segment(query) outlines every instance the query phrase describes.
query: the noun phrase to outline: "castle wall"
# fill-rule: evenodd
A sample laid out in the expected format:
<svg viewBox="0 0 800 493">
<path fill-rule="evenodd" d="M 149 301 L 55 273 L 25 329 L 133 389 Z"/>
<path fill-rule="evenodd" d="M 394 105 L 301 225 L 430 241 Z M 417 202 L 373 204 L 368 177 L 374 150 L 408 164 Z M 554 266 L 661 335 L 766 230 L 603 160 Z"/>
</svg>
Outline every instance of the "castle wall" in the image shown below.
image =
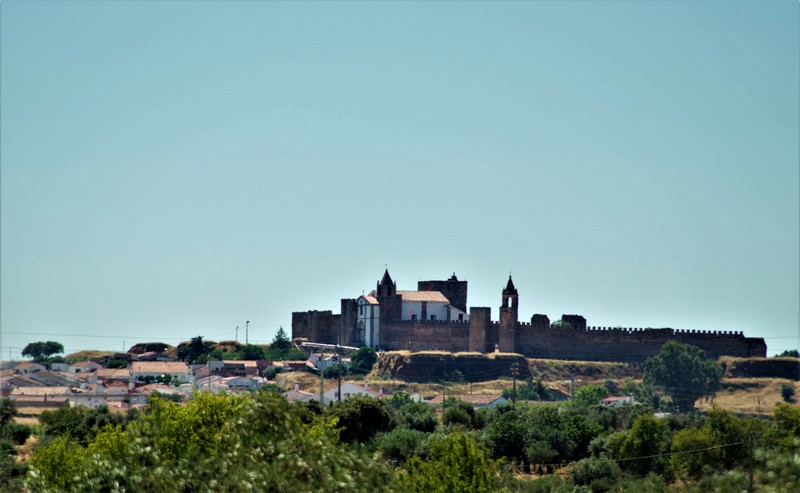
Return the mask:
<svg viewBox="0 0 800 493">
<path fill-rule="evenodd" d="M 589 327 L 585 330 L 560 327 L 533 327 L 529 324 L 518 324 L 518 352 L 534 358 L 571 359 L 577 360 L 639 362 L 658 353 L 663 344 L 672 340 L 697 346 L 704 350 L 709 357 L 716 358 L 723 355 L 742 356 L 766 356 L 766 346 L 762 339 L 746 338 L 739 332 L 707 332 L 674 330 L 669 328 L 659 329 L 633 329 Z"/>
<path fill-rule="evenodd" d="M 310 342 L 314 342 L 335 344 L 341 322 L 341 315 L 334 316 L 330 310 L 324 311 L 311 310 L 306 312 L 292 312 L 292 338 L 307 338 Z"/>
<path fill-rule="evenodd" d="M 469 350 L 470 326 L 468 322 L 449 321 L 386 321 L 381 324 L 381 346 L 391 350 L 410 350 L 414 351 L 437 350 L 456 352 L 461 352 Z"/>
<path fill-rule="evenodd" d="M 488 345 L 487 330 L 491 320 L 491 308 L 487 307 L 471 307 L 469 319 L 469 351 L 485 353 L 492 351 Z"/>
</svg>

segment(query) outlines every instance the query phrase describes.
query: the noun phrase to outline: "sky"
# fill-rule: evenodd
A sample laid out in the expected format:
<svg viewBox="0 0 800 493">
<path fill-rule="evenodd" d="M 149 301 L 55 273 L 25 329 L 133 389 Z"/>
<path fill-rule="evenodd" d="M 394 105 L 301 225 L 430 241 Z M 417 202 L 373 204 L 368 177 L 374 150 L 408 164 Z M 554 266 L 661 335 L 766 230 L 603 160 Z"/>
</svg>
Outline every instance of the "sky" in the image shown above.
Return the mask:
<svg viewBox="0 0 800 493">
<path fill-rule="evenodd" d="M 339 310 L 340 300 L 371 291 L 387 267 L 399 289 L 415 289 L 417 281 L 457 276 L 469 282 L 468 306 L 490 306 L 495 320 L 509 273 L 519 291 L 521 321 L 541 312 L 556 321 L 563 314 L 583 314 L 589 325 L 738 331 L 765 338 L 770 356 L 800 343 L 800 7 L 798 2 L 258 2 L 57 2 L 0 2 L 0 355 L 17 359 L 26 343 L 43 340 L 61 341 L 67 353 L 85 349 L 120 351 L 142 341 L 177 343 L 193 338 L 269 343 L 280 326 L 290 332 L 292 311 Z"/>
</svg>

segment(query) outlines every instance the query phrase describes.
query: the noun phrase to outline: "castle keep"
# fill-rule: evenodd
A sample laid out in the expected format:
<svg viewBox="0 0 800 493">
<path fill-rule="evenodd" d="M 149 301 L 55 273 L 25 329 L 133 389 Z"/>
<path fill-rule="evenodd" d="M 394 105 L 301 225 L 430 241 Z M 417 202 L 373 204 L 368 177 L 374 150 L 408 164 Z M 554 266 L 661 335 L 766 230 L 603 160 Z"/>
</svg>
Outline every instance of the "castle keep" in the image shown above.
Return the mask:
<svg viewBox="0 0 800 493">
<path fill-rule="evenodd" d="M 519 294 L 510 275 L 502 294 L 498 321 L 492 321 L 491 307 L 470 307 L 467 313 L 467 282 L 458 280 L 455 274 L 447 280 L 419 281 L 415 292 L 398 290 L 387 269 L 373 291 L 356 299 L 341 299 L 341 314 L 335 315 L 330 311 L 292 312 L 292 338 L 305 338 L 314 342 L 374 347 L 389 350 L 441 350 L 453 352 L 469 351 L 485 353 L 496 351 L 518 353 L 534 358 L 637 362 L 656 354 L 664 343 L 672 340 L 697 346 L 714 358 L 724 355 L 743 357 L 766 357 L 766 345 L 763 338 L 747 338 L 742 332 L 679 330 L 668 328 L 611 328 L 587 326 L 585 318 L 579 315 L 563 315 L 559 322 L 552 324 L 546 315 L 534 314 L 529 323 L 519 321 L 518 307 Z"/>
</svg>

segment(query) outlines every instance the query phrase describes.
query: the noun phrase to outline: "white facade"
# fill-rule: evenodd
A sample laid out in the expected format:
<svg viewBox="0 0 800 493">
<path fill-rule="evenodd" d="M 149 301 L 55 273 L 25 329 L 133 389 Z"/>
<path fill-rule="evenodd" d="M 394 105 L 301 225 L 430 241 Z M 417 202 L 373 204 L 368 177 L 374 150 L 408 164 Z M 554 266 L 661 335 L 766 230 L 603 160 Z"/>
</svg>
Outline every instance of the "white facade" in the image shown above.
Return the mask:
<svg viewBox="0 0 800 493">
<path fill-rule="evenodd" d="M 357 299 L 358 309 L 357 328 L 359 340 L 369 347 L 375 347 L 380 345 L 380 307 L 376 298 L 369 295 L 363 295 Z"/>
</svg>

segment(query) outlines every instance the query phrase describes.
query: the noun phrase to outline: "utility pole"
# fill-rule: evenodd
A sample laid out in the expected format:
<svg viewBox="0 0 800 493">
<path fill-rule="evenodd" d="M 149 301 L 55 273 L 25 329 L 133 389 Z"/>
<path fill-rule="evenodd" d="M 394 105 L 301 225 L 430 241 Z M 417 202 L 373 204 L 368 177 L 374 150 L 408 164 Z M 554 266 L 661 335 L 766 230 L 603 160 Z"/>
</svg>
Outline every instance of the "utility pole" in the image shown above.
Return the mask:
<svg viewBox="0 0 800 493">
<path fill-rule="evenodd" d="M 443 356 L 442 358 L 443 364 L 443 378 L 442 385 L 443 405 L 443 409 L 446 408 L 446 360 Z"/>
<path fill-rule="evenodd" d="M 752 432 L 748 435 L 749 458 L 749 462 L 748 466 L 749 472 L 749 478 L 748 493 L 754 493 L 754 450 L 753 437 Z"/>
<path fill-rule="evenodd" d="M 250 321 L 246 321 L 246 345 L 249 344 L 249 325 Z"/>
<path fill-rule="evenodd" d="M 340 339 L 337 343 L 336 350 L 338 370 L 338 390 L 337 395 L 338 401 L 341 401 L 341 396 L 342 374 L 342 370 L 341 351 L 339 343 Z"/>
<path fill-rule="evenodd" d="M 515 361 L 512 366 L 513 388 L 512 399 L 512 403 L 515 407 L 516 403 L 517 394 L 516 387 L 516 381 L 518 374 L 518 362 Z"/>
<path fill-rule="evenodd" d="M 319 397 L 321 406 L 324 405 L 323 399 L 324 389 L 324 376 L 323 367 L 324 359 L 323 361 L 324 352 L 319 352 L 319 363 L 320 385 Z"/>
<path fill-rule="evenodd" d="M 235 341 L 238 342 L 238 331 L 239 327 L 237 324 L 235 331 Z"/>
</svg>

